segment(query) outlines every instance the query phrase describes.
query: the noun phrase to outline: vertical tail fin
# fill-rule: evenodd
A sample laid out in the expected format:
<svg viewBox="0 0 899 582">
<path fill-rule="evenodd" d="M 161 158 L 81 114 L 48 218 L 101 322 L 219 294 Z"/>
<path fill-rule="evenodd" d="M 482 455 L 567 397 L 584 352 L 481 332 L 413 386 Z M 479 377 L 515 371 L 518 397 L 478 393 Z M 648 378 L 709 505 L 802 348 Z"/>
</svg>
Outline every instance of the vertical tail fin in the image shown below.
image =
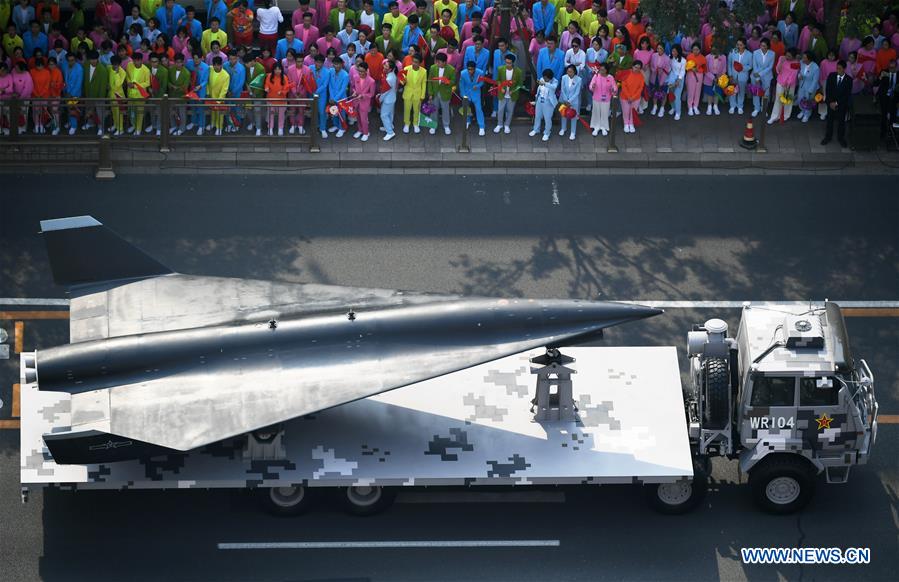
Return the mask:
<svg viewBox="0 0 899 582">
<path fill-rule="evenodd" d="M 109 281 L 149 277 L 172 273 L 170 269 L 120 237 L 91 216 L 80 216 L 41 221 L 42 236 L 45 240 L 55 282 L 60 285 L 71 286 Z"/>
</svg>

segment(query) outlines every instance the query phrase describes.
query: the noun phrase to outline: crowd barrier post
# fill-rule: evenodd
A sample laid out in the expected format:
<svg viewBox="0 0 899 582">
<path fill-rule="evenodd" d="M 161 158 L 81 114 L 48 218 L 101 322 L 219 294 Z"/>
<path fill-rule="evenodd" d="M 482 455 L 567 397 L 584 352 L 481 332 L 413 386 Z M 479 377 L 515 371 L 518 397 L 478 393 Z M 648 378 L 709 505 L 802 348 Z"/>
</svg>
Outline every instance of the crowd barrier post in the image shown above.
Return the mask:
<svg viewBox="0 0 899 582">
<path fill-rule="evenodd" d="M 469 97 L 465 96 L 463 99 L 462 109 L 463 113 L 462 117 L 461 138 L 461 142 L 457 149 L 458 152 L 463 153 L 470 153 L 471 151 L 469 140 L 469 119 L 470 109 Z"/>
<path fill-rule="evenodd" d="M 164 94 L 158 104 L 160 109 L 159 113 L 160 125 L 160 140 L 159 149 L 160 153 L 169 153 L 171 150 L 169 142 L 170 133 L 170 117 L 171 105 L 167 94 Z"/>
<path fill-rule="evenodd" d="M 616 105 L 620 102 L 618 98 L 611 99 L 609 115 L 609 140 L 607 148 L 607 153 L 618 153 L 619 150 L 616 144 L 616 129 L 617 125 L 616 120 Z"/>
<path fill-rule="evenodd" d="M 320 153 L 320 126 L 318 102 L 319 98 L 318 94 L 312 94 L 311 112 L 310 145 L 309 149 L 310 153 Z"/>
</svg>

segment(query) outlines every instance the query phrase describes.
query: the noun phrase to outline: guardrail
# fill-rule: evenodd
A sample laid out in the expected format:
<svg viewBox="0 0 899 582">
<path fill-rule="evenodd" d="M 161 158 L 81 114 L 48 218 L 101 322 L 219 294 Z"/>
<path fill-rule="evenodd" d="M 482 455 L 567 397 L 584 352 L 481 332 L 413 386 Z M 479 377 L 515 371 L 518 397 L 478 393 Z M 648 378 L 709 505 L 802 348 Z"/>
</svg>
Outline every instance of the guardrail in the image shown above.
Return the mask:
<svg viewBox="0 0 899 582">
<path fill-rule="evenodd" d="M 273 99 L 259 98 L 191 99 L 164 97 L 143 99 L 135 98 L 111 99 L 87 98 L 50 98 L 12 99 L 0 101 L 0 124 L 4 129 L 0 143 L 42 142 L 64 144 L 69 140 L 101 139 L 96 130 L 98 125 L 103 128 L 101 145 L 119 141 L 126 142 L 157 143 L 160 152 L 168 152 L 175 143 L 201 143 L 226 139 L 230 141 L 272 141 L 308 144 L 310 152 L 320 152 L 317 95 L 310 98 L 293 98 Z M 276 128 L 270 132 L 260 126 L 271 118 L 277 123 L 284 119 L 283 134 Z M 305 134 L 290 133 L 288 127 L 297 119 Z M 62 125 L 67 121 L 74 121 L 75 131 L 71 134 Z M 257 131 L 245 130 L 251 122 Z M 44 126 L 45 132 L 36 133 L 39 126 Z M 92 125 L 90 129 L 81 129 L 85 125 Z M 152 131 L 143 131 L 152 125 Z M 309 124 L 304 122 L 308 114 Z M 185 129 L 193 124 L 191 131 Z"/>
</svg>

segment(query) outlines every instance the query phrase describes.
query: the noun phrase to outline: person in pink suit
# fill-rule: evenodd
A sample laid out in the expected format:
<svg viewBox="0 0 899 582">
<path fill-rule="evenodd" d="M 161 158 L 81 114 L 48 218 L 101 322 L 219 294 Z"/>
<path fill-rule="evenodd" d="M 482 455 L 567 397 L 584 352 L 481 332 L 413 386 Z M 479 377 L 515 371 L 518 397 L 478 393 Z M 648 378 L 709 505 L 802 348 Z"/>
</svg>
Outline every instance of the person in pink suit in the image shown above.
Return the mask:
<svg viewBox="0 0 899 582">
<path fill-rule="evenodd" d="M 726 74 L 728 65 L 726 56 L 719 53 L 718 48 L 713 45 L 710 52 L 706 57 L 707 69 L 703 81 L 703 92 L 707 104 L 706 115 L 720 115 L 720 111 L 718 105 L 718 97 L 717 80 L 722 74 Z"/>
<path fill-rule="evenodd" d="M 315 45 L 320 36 L 319 28 L 314 25 L 314 16 L 310 13 L 302 15 L 300 22 L 292 26 L 296 37 L 302 42 L 306 53 L 308 53 L 310 48 Z"/>
<path fill-rule="evenodd" d="M 109 31 L 114 38 L 117 38 L 121 32 L 122 25 L 124 21 L 124 15 L 123 10 L 120 4 L 113 0 L 101 0 L 96 6 L 94 18 L 105 27 L 104 28 Z"/>
<path fill-rule="evenodd" d="M 608 74 L 608 66 L 604 63 L 600 63 L 598 72 L 590 82 L 588 87 L 592 94 L 593 105 L 591 109 L 591 117 L 590 124 L 593 136 L 597 136 L 601 131 L 604 136 L 608 134 L 609 128 L 609 120 L 611 100 L 617 95 L 617 84 L 613 76 Z"/>
<path fill-rule="evenodd" d="M 357 112 L 359 129 L 352 137 L 366 141 L 369 139 L 369 117 L 375 92 L 375 82 L 369 73 L 367 63 L 361 61 L 356 67 L 358 74 L 353 86 L 353 90 L 357 97 Z"/>
<path fill-rule="evenodd" d="M 650 83 L 653 106 L 651 111 L 651 115 L 655 115 L 660 109 L 664 113 L 666 103 L 667 89 L 662 89 L 667 85 L 667 81 L 670 71 L 670 58 L 665 52 L 665 48 L 663 43 L 659 43 L 650 60 Z M 657 98 L 655 94 L 659 94 L 662 96 Z"/>
<path fill-rule="evenodd" d="M 28 70 L 26 62 L 24 60 L 17 62 L 11 74 L 12 77 L 13 91 L 14 96 L 21 99 L 29 99 L 32 97 L 34 86 L 32 77 Z M 24 133 L 27 128 L 28 106 L 24 104 L 20 107 L 19 126 L 19 132 Z"/>
<path fill-rule="evenodd" d="M 835 52 L 830 50 L 826 58 L 819 63 L 820 76 L 819 81 L 824 99 L 818 106 L 818 110 L 819 116 L 822 121 L 826 119 L 828 111 L 826 95 L 826 81 L 830 74 L 836 72 L 838 59 Z"/>
</svg>

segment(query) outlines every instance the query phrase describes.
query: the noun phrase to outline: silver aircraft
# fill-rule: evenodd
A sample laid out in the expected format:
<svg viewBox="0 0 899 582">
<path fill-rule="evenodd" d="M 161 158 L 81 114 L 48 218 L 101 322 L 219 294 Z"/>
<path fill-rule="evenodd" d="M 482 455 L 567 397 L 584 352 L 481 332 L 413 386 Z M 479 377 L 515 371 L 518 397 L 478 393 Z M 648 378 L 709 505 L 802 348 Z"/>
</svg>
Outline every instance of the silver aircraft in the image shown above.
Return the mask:
<svg viewBox="0 0 899 582">
<path fill-rule="evenodd" d="M 189 450 L 366 397 L 539 347 L 554 348 L 585 343 L 600 337 L 604 328 L 657 315 L 661 310 L 629 304 L 590 301 L 477 298 L 376 289 L 186 275 L 174 272 L 88 216 L 41 221 L 55 283 L 67 286 L 70 297 L 70 344 L 39 351 L 26 365 L 26 376 L 43 390 L 71 393 L 71 430 L 43 435 L 55 462 L 63 464 L 100 463 Z"/>
</svg>

